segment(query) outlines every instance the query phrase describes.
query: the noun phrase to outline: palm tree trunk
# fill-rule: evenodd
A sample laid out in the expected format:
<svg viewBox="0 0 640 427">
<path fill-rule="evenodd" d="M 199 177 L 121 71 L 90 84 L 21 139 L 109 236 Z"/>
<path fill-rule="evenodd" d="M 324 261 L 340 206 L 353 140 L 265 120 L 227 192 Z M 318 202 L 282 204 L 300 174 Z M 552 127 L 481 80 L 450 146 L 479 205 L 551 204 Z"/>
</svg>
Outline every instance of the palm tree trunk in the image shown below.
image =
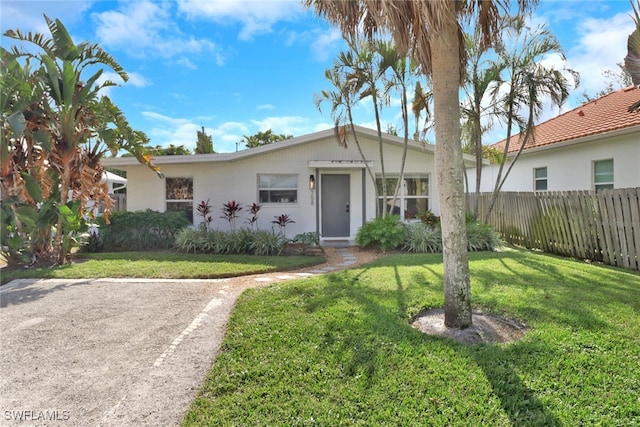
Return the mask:
<svg viewBox="0 0 640 427">
<path fill-rule="evenodd" d="M 54 241 L 53 256 L 54 254 L 55 262 L 59 265 L 63 265 L 66 261 L 66 255 L 64 245 L 64 228 L 63 215 L 58 212 L 57 218 L 56 231 Z M 68 172 L 64 171 L 60 177 L 60 196 L 59 207 L 66 205 L 68 198 L 69 187 Z"/>
<path fill-rule="evenodd" d="M 460 74 L 458 29 L 454 7 L 451 5 L 443 8 L 448 16 L 443 19 L 443 28 L 434 33 L 431 45 L 436 143 L 435 152 L 436 176 L 441 216 L 444 270 L 445 318 L 445 326 L 462 329 L 472 325 L 472 317 L 466 230 L 465 223 L 465 209 L 459 96 Z"/>
</svg>

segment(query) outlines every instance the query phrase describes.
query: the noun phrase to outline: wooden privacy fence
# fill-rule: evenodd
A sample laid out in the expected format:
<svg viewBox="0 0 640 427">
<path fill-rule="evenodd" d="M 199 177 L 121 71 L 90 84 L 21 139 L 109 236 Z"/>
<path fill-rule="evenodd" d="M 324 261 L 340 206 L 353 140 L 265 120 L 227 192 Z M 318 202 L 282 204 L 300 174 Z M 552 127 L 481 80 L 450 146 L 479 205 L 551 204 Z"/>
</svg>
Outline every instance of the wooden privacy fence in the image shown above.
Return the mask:
<svg viewBox="0 0 640 427">
<path fill-rule="evenodd" d="M 488 221 L 503 237 L 506 242 L 532 249 L 539 249 L 545 252 L 598 261 L 611 265 L 640 270 L 640 188 L 593 191 L 547 192 L 508 192 L 500 193 Z M 491 197 L 490 193 L 467 195 L 467 206 L 471 209 L 477 196 L 479 199 L 479 218 L 485 218 Z"/>
<path fill-rule="evenodd" d="M 118 211 L 125 211 L 126 209 L 126 194 L 124 193 L 111 193 L 110 196 L 114 202 L 114 205 L 112 209 L 113 212 Z"/>
</svg>

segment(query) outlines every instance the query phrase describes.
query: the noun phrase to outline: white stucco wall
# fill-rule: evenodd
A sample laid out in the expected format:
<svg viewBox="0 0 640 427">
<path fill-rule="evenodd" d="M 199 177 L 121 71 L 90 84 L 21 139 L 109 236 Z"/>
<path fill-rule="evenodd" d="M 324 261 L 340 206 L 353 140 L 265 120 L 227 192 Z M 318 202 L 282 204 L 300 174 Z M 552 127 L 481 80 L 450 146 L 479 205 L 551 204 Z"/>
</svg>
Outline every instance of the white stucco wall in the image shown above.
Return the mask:
<svg viewBox="0 0 640 427">
<path fill-rule="evenodd" d="M 258 216 L 260 229 L 270 229 L 277 226 L 271 223 L 275 216 L 288 213 L 295 223 L 286 226 L 286 236 L 292 238 L 298 233 L 316 231 L 316 219 L 319 194 L 314 193 L 313 199 L 309 187 L 309 174 L 316 174 L 316 168 L 309 168 L 309 161 L 355 161 L 360 165 L 361 157 L 354 142 L 350 141 L 347 148 L 340 147 L 330 133 L 326 138 L 301 144 L 295 144 L 281 150 L 264 150 L 258 155 L 233 161 L 171 164 L 158 164 L 165 177 L 185 177 L 194 179 L 194 225 L 200 224 L 202 218 L 197 215 L 195 207 L 199 202 L 208 199 L 214 213 L 213 228 L 229 229 L 229 223 L 221 217 L 222 204 L 235 199 L 243 206 L 237 225 L 247 226 L 246 219 L 250 216 L 248 210 L 251 204 L 258 201 L 257 177 L 261 174 L 298 174 L 298 203 L 285 203 L 263 204 Z M 165 208 L 165 182 L 147 167 L 136 164 L 116 166 L 117 160 L 110 160 L 110 166 L 127 170 L 127 207 L 129 211 L 150 209 L 163 212 Z M 362 213 L 362 166 L 339 166 L 321 167 L 315 183 L 320 183 L 320 175 L 331 173 L 349 174 L 350 178 L 351 233 L 349 237 L 352 241 L 363 222 L 375 218 L 374 187 L 369 176 L 365 173 L 366 190 L 368 197 L 365 208 L 366 213 L 364 219 Z M 407 155 L 405 174 L 429 175 L 429 206 L 434 213 L 439 214 L 439 206 L 437 202 L 433 155 L 431 149 L 413 149 Z M 402 146 L 384 144 L 386 174 L 398 174 L 402 155 Z M 381 173 L 377 140 L 362 136 L 360 142 L 368 160 L 372 160 L 375 175 Z"/>
<path fill-rule="evenodd" d="M 614 167 L 614 188 L 627 188 L 640 187 L 640 135 L 636 133 L 573 144 L 531 151 L 525 151 L 516 162 L 501 191 L 534 191 L 534 168 L 547 167 L 547 182 L 549 191 L 588 190 L 593 190 L 593 162 L 601 160 L 613 159 Z M 483 168 L 481 183 L 481 192 L 493 191 L 498 171 L 497 164 Z M 470 190 L 475 190 L 475 170 L 471 169 L 467 171 Z"/>
</svg>

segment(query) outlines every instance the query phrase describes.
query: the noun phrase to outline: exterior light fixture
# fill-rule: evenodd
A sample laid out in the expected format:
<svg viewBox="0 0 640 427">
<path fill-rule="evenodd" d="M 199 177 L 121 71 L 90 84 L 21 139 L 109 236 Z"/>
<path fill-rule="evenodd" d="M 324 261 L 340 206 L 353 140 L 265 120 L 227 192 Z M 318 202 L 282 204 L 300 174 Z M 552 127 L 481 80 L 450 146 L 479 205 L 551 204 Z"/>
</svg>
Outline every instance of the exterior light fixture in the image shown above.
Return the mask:
<svg viewBox="0 0 640 427">
<path fill-rule="evenodd" d="M 315 178 L 313 174 L 312 173 L 309 177 L 309 188 L 311 191 L 315 190 Z"/>
</svg>

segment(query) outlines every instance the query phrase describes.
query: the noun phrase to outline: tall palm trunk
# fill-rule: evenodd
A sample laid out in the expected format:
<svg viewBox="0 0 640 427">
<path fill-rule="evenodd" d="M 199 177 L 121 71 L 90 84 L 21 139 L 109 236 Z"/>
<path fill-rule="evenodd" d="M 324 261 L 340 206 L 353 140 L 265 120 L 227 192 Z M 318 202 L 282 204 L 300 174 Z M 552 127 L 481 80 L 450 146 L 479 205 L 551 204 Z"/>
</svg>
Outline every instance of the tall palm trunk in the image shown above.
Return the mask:
<svg viewBox="0 0 640 427">
<path fill-rule="evenodd" d="M 465 209 L 459 95 L 460 79 L 460 64 L 459 55 L 453 54 L 459 51 L 459 43 L 456 16 L 453 4 L 444 7 L 446 15 L 440 31 L 434 32 L 431 45 L 436 144 L 435 151 L 436 175 L 441 217 L 444 270 L 445 326 L 455 328 L 465 328 L 472 325 L 471 301 L 465 217 Z"/>
</svg>

